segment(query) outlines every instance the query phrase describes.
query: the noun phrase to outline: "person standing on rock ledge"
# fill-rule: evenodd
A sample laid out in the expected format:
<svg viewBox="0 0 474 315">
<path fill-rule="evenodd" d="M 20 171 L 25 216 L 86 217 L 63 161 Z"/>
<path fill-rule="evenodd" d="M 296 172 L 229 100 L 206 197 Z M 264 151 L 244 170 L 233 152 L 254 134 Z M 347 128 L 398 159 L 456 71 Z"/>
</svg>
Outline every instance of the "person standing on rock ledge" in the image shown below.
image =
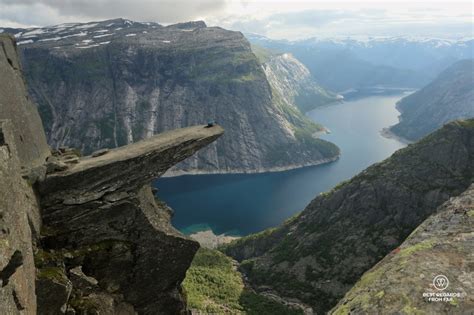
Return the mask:
<svg viewBox="0 0 474 315">
<path fill-rule="evenodd" d="M 216 125 L 217 124 L 215 120 L 209 120 L 207 124 L 206 128 L 210 128 Z"/>
</svg>

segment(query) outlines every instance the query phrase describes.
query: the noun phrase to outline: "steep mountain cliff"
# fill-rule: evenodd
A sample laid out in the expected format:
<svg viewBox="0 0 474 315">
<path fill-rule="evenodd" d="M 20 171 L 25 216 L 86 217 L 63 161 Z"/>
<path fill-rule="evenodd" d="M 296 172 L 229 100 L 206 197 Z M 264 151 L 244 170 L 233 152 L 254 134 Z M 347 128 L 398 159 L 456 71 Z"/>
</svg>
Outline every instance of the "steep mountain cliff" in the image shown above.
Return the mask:
<svg viewBox="0 0 474 315">
<path fill-rule="evenodd" d="M 474 117 L 474 59 L 458 61 L 443 72 L 431 83 L 422 89 L 402 99 L 396 106 L 401 111 L 400 122 L 389 129 L 397 135 L 412 141 L 416 140 L 424 136 L 452 120 L 470 118 Z"/>
<path fill-rule="evenodd" d="M 288 104 L 293 104 L 299 108 L 301 112 L 306 112 L 315 108 L 338 100 L 342 100 L 342 96 L 337 95 L 323 88 L 317 84 L 306 67 L 289 53 L 275 54 L 268 53 L 268 57 L 264 59 L 262 64 L 270 84 L 275 92 Z"/>
<path fill-rule="evenodd" d="M 227 130 L 224 137 L 178 167 L 174 172 L 251 172 L 282 169 L 315 164 L 335 159 L 339 153 L 335 145 L 310 136 L 322 128 L 311 122 L 292 106 L 274 94 L 261 66 L 242 34 L 215 27 L 208 27 L 202 22 L 184 23 L 165 27 L 155 23 L 140 23 L 119 19 L 95 23 L 61 25 L 49 28 L 5 31 L 14 32 L 21 47 L 26 76 L 31 95 L 38 105 L 50 144 L 55 147 L 66 145 L 79 148 L 86 154 L 102 147 L 110 148 L 128 144 L 166 130 L 215 120 Z"/>
<path fill-rule="evenodd" d="M 472 281 L 472 254 L 474 250 L 474 184 L 462 194 L 450 200 L 437 209 L 437 213 L 431 216 L 412 233 L 403 244 L 388 255 L 373 268 L 364 274 L 361 279 L 345 296 L 331 312 L 333 314 L 414 314 L 421 312 L 428 314 L 470 314 L 474 312 L 474 299 L 472 295 L 474 288 Z M 436 277 L 447 280 L 446 284 L 442 282 L 436 282 Z"/>
<path fill-rule="evenodd" d="M 0 283 L 0 314 L 35 314 L 37 306 L 35 291 L 35 267 L 33 253 L 35 247 L 38 242 L 41 225 L 40 210 L 36 194 L 31 184 L 38 177 L 33 174 L 44 174 L 43 163 L 50 152 L 39 116 L 36 108 L 29 99 L 20 69 L 19 61 L 13 39 L 0 33 Z"/>
<path fill-rule="evenodd" d="M 144 314 L 186 314 L 188 309 L 180 286 L 200 244 L 176 231 L 170 224 L 171 210 L 153 196 L 150 182 L 175 164 L 187 158 L 222 135 L 223 129 L 219 126 L 195 126 L 166 132 L 132 144 L 111 150 L 102 150 L 86 157 L 79 156 L 76 150 L 64 147 L 51 151 L 47 144 L 40 118 L 35 106 L 30 102 L 23 79 L 14 40 L 8 36 L 0 35 L 0 254 L 0 314 Z"/>
<path fill-rule="evenodd" d="M 384 161 L 370 167 L 350 180 L 340 184 L 330 191 L 315 198 L 302 213 L 287 221 L 283 226 L 246 237 L 232 243 L 225 248 L 226 253 L 242 262 L 241 267 L 255 287 L 271 288 L 284 296 L 298 299 L 313 306 L 318 313 L 328 311 L 363 274 L 387 254 L 401 244 L 404 239 L 445 201 L 465 191 L 474 180 L 474 119 L 450 123 L 417 143 L 400 150 Z"/>
</svg>

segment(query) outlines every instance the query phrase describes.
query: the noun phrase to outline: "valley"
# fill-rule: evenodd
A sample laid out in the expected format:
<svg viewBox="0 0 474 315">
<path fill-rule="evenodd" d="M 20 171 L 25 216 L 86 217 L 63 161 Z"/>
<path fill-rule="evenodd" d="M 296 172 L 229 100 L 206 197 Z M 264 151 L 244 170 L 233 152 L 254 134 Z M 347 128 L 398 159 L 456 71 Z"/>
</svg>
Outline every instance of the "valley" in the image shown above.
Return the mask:
<svg viewBox="0 0 474 315">
<path fill-rule="evenodd" d="M 406 94 L 355 97 L 344 102 L 328 105 L 314 110 L 306 114 L 309 118 L 320 122 L 331 131 L 321 137 L 340 146 L 342 153 L 341 158 L 332 163 L 282 172 L 250 174 L 200 175 L 161 178 L 154 183 L 158 190 L 158 196 L 169 204 L 176 211 L 172 223 L 186 234 L 192 234 L 198 231 L 212 229 L 216 234 L 245 235 L 278 225 L 301 210 L 317 195 L 328 190 L 340 182 L 351 177 L 371 164 L 378 162 L 389 156 L 395 151 L 406 145 L 396 140 L 383 137 L 380 132 L 385 128 L 398 122 L 398 112 L 394 105 Z"/>
<path fill-rule="evenodd" d="M 257 9 L 255 2 L 226 1 L 219 10 L 218 5 L 177 1 L 169 11 L 163 1 L 116 2 L 112 11 L 84 2 L 61 12 L 75 0 L 57 6 L 53 1 L 43 4 L 58 16 L 48 16 L 38 5 L 36 19 L 16 16 L 27 4 L 13 8 L 0 0 L 0 315 L 78 315 L 82 314 L 157 315 L 251 315 L 474 314 L 473 277 L 474 217 L 474 38 L 442 21 L 441 14 L 410 8 L 391 9 L 359 8 L 350 14 L 345 3 L 338 12 L 318 9 L 302 2 L 300 12 L 275 3 Z M 440 21 L 445 37 L 436 36 L 429 21 Z M 461 9 L 452 21 L 469 19 Z M 153 14 L 144 19 L 145 7 Z"/>
</svg>

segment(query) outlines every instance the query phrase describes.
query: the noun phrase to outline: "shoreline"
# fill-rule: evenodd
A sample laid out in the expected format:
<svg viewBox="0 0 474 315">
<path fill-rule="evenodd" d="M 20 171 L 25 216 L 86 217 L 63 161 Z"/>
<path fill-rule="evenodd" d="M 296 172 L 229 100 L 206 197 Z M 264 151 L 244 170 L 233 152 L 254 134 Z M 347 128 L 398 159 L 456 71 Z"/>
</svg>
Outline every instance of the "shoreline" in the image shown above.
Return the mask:
<svg viewBox="0 0 474 315">
<path fill-rule="evenodd" d="M 241 238 L 238 236 L 233 236 L 222 234 L 216 235 L 211 229 L 207 229 L 209 230 L 200 231 L 193 233 L 187 236 L 199 243 L 201 247 L 212 249 L 214 249 L 221 245 L 229 243 L 232 241 Z"/>
<path fill-rule="evenodd" d="M 398 141 L 407 145 L 414 143 L 414 142 L 402 137 L 397 135 L 391 131 L 391 128 L 392 126 L 384 128 L 380 131 L 381 136 L 382 136 L 388 139 L 393 139 Z"/>
<path fill-rule="evenodd" d="M 341 153 L 336 156 L 331 158 L 317 160 L 317 161 L 299 164 L 291 164 L 287 166 L 265 168 L 253 169 L 249 170 L 243 169 L 237 169 L 222 171 L 224 170 L 208 170 L 210 171 L 196 169 L 183 171 L 184 170 L 169 170 L 160 177 L 165 178 L 169 178 L 190 175 L 215 175 L 238 174 L 256 174 L 267 173 L 282 172 L 302 168 L 316 166 L 326 164 L 337 161 L 340 157 Z"/>
</svg>

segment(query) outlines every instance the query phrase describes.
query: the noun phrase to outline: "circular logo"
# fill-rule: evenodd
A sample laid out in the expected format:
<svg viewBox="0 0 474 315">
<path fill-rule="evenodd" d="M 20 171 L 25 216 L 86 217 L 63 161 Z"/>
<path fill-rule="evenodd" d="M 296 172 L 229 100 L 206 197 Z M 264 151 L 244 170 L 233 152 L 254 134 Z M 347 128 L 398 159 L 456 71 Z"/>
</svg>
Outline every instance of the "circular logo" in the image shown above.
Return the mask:
<svg viewBox="0 0 474 315">
<path fill-rule="evenodd" d="M 433 284 L 436 289 L 441 291 L 445 290 L 448 286 L 449 285 L 449 281 L 447 277 L 443 275 L 437 275 L 433 280 Z"/>
</svg>

